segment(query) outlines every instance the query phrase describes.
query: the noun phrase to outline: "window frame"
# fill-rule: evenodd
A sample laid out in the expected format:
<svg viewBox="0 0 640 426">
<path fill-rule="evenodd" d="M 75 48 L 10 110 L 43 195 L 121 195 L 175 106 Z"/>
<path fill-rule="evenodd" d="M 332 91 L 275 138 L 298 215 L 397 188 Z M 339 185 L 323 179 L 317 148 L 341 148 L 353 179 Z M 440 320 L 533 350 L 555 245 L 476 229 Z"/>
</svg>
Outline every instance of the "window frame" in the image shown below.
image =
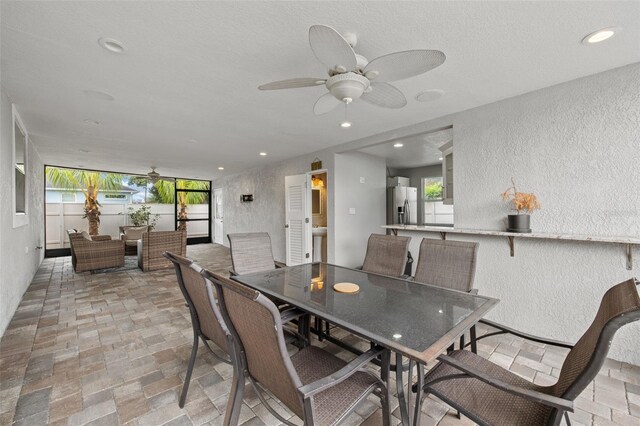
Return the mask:
<svg viewBox="0 0 640 426">
<path fill-rule="evenodd" d="M 12 155 L 11 157 L 12 203 L 13 228 L 25 226 L 29 224 L 29 188 L 30 190 L 29 175 L 30 167 L 28 155 L 29 147 L 29 136 L 25 126 L 14 104 L 12 104 Z M 24 172 L 25 176 L 24 195 L 24 212 L 17 212 L 16 197 L 17 193 L 15 172 L 16 156 L 16 125 L 24 135 Z"/>
<path fill-rule="evenodd" d="M 444 190 L 444 177 L 439 177 L 436 176 L 432 177 L 422 177 L 421 179 L 422 193 L 423 201 L 426 202 L 433 202 L 444 201 L 445 197 Z M 442 190 L 442 194 L 441 198 L 437 199 L 430 199 L 426 197 L 426 181 L 429 180 L 436 180 L 440 178 L 440 182 L 443 189 Z"/>
</svg>

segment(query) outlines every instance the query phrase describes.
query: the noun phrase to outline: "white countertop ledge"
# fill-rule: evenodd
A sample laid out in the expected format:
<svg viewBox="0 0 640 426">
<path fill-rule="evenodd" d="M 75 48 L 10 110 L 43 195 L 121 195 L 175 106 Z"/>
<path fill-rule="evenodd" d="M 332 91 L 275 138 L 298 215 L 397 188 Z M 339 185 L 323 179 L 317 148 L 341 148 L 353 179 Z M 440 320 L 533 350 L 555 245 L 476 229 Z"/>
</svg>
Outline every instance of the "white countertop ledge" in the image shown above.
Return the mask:
<svg viewBox="0 0 640 426">
<path fill-rule="evenodd" d="M 640 245 L 640 237 L 614 236 L 597 236 L 568 234 L 550 233 L 517 233 L 494 230 L 486 230 L 466 229 L 444 226 L 399 225 L 382 225 L 382 228 L 386 229 L 406 231 L 428 232 L 451 233 L 474 235 L 500 236 L 525 238 L 561 240 L 578 241 L 588 241 L 605 243 L 628 244 Z"/>
</svg>

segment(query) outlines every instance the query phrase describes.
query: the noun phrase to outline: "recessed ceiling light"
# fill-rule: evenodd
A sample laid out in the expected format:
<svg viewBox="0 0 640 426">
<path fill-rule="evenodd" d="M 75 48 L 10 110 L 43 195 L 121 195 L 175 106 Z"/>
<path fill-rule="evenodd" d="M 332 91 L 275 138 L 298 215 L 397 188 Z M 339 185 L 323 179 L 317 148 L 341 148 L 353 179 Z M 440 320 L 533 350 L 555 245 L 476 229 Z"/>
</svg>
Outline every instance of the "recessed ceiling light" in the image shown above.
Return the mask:
<svg viewBox="0 0 640 426">
<path fill-rule="evenodd" d="M 392 337 L 395 339 L 398 339 L 402 337 L 402 335 L 398 333 L 394 333 Z"/>
<path fill-rule="evenodd" d="M 261 156 L 265 156 L 268 154 L 265 152 L 260 152 L 259 155 Z"/>
<path fill-rule="evenodd" d="M 115 98 L 111 95 L 110 94 L 103 91 L 90 89 L 88 90 L 84 90 L 84 94 L 88 97 L 94 99 L 109 101 L 113 101 Z"/>
<path fill-rule="evenodd" d="M 404 146 L 403 143 L 401 143 L 397 142 L 399 143 L 394 143 L 393 147 L 396 148 L 400 148 Z"/>
<path fill-rule="evenodd" d="M 347 121 L 345 121 L 340 124 L 340 126 L 343 128 L 350 128 L 352 125 L 352 123 Z"/>
<path fill-rule="evenodd" d="M 224 167 L 220 166 L 219 168 L 218 166 L 218 170 L 224 170 Z"/>
<path fill-rule="evenodd" d="M 439 161 L 442 161 L 443 159 L 443 157 L 439 157 Z"/>
<path fill-rule="evenodd" d="M 621 27 L 607 27 L 609 28 L 604 28 L 591 33 L 586 36 L 582 40 L 582 44 L 588 45 L 598 43 L 606 40 L 614 36 L 616 33 L 621 31 Z"/>
<path fill-rule="evenodd" d="M 116 53 L 121 53 L 126 50 L 123 44 L 117 40 L 111 38 L 103 37 L 98 40 L 99 45 L 105 49 L 111 52 Z"/>
<path fill-rule="evenodd" d="M 438 89 L 429 89 L 431 90 L 426 90 L 416 94 L 415 99 L 420 102 L 431 102 L 436 100 L 440 98 L 444 95 L 444 90 Z"/>
<path fill-rule="evenodd" d="M 96 126 L 100 125 L 100 122 L 96 121 L 97 120 L 86 119 L 82 121 L 84 122 L 82 123 L 89 125 Z"/>
</svg>

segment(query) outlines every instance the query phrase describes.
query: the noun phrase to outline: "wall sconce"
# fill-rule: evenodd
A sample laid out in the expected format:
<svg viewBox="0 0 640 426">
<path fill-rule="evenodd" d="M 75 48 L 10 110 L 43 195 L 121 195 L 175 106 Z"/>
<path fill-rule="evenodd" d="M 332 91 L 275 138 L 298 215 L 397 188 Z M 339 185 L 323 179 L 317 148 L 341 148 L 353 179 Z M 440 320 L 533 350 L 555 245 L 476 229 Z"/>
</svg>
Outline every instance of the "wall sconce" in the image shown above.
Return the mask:
<svg viewBox="0 0 640 426">
<path fill-rule="evenodd" d="M 241 197 L 241 202 L 251 202 L 254 200 L 253 195 L 254 194 L 242 194 Z"/>
</svg>

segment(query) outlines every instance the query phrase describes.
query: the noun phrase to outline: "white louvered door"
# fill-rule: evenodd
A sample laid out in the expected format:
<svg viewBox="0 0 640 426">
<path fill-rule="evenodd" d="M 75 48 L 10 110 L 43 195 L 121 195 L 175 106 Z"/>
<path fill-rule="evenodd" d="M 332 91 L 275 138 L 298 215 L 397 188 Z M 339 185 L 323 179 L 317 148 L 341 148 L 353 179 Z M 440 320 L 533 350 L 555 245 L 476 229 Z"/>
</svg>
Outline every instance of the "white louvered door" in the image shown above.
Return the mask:
<svg viewBox="0 0 640 426">
<path fill-rule="evenodd" d="M 289 266 L 311 262 L 311 232 L 310 207 L 311 203 L 310 180 L 310 176 L 306 174 L 301 175 L 285 176 L 285 201 L 286 205 L 285 214 L 286 248 L 286 264 Z"/>
</svg>

